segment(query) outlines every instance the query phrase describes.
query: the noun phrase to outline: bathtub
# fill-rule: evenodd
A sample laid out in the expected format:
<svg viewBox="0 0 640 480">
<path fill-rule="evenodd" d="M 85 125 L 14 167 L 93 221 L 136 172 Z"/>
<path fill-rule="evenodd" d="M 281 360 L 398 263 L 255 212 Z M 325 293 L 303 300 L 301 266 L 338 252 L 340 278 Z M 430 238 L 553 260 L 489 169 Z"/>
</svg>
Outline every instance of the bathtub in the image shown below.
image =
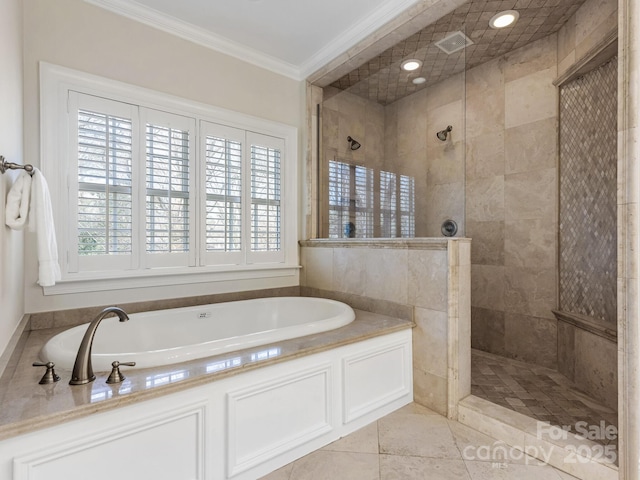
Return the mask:
<svg viewBox="0 0 640 480">
<path fill-rule="evenodd" d="M 328 299 L 304 297 L 274 297 L 130 314 L 128 322 L 119 322 L 116 316 L 105 318 L 98 327 L 92 347 L 92 366 L 95 371 L 110 371 L 112 361 L 136 362 L 136 368 L 147 368 L 187 361 L 335 329 L 350 323 L 355 319 L 355 312 L 346 304 Z M 55 362 L 57 368 L 71 370 L 81 341 L 88 324 L 84 324 L 65 331 L 53 337 L 45 344 L 40 355 L 42 360 Z"/>
</svg>

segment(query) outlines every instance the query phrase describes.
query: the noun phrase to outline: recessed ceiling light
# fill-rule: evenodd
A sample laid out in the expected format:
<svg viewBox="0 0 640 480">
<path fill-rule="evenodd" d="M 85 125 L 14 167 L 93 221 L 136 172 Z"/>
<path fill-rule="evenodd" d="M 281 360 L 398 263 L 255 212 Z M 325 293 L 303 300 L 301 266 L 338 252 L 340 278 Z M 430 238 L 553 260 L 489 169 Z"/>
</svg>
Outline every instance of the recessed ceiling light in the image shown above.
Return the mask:
<svg viewBox="0 0 640 480">
<path fill-rule="evenodd" d="M 493 16 L 489 22 L 490 27 L 496 29 L 504 28 L 511 25 L 517 21 L 519 17 L 519 12 L 514 10 L 510 10 L 506 11 L 503 11 Z"/>
<path fill-rule="evenodd" d="M 418 78 L 414 78 L 412 81 L 413 84 L 418 85 L 422 84 L 426 82 L 426 78 L 424 77 L 416 77 Z"/>
<path fill-rule="evenodd" d="M 404 61 L 403 61 L 401 65 L 401 68 L 406 71 L 414 71 L 418 69 L 422 66 L 422 62 L 420 60 L 414 59 L 409 59 Z"/>
</svg>

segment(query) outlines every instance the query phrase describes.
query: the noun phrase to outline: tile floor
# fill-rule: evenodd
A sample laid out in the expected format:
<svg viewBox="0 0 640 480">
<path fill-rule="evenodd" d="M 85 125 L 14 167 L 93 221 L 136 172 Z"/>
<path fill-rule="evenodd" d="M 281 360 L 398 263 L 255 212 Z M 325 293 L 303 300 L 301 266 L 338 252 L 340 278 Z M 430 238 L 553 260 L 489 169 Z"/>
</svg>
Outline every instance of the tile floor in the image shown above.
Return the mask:
<svg viewBox="0 0 640 480">
<path fill-rule="evenodd" d="M 617 415 L 615 411 L 602 405 L 579 390 L 576 385 L 556 371 L 472 349 L 471 393 L 474 395 L 541 421 L 545 421 L 554 425 L 567 426 L 575 433 L 575 425 L 579 422 L 587 422 L 587 425 L 600 425 L 601 420 L 617 427 Z M 617 440 L 604 440 L 597 440 L 601 444 L 616 444 Z"/>
<path fill-rule="evenodd" d="M 399 480 L 407 479 L 448 480 L 573 480 L 576 478 L 524 455 L 485 435 L 416 404 L 410 404 L 353 433 L 266 476 L 263 480 Z"/>
</svg>

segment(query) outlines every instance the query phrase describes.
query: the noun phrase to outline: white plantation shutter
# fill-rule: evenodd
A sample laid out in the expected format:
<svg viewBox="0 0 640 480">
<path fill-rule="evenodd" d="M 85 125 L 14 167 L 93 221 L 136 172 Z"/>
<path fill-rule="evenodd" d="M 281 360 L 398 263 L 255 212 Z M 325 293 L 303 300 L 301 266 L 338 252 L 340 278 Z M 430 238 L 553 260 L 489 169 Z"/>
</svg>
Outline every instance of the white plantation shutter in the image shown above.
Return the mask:
<svg viewBox="0 0 640 480">
<path fill-rule="evenodd" d="M 247 144 L 249 146 L 250 184 L 249 190 L 250 198 L 250 248 L 246 255 L 250 262 L 267 262 L 284 261 L 284 256 L 282 245 L 282 220 L 281 187 L 282 182 L 281 173 L 281 158 L 285 143 L 280 139 L 254 133 L 247 132 Z"/>
<path fill-rule="evenodd" d="M 128 285 L 167 285 L 175 281 L 182 284 L 215 281 L 220 279 L 247 280 L 289 276 L 297 270 L 296 217 L 296 128 L 218 110 L 183 100 L 166 99 L 160 94 L 143 92 L 138 100 L 133 87 L 118 91 L 120 95 L 102 91 L 104 80 L 88 89 L 92 94 L 72 91 L 65 85 L 57 85 L 66 92 L 55 97 L 56 106 L 46 110 L 44 123 L 46 142 L 57 155 L 50 182 L 57 221 L 64 225 L 58 239 L 63 278 L 60 290 L 72 292 L 91 291 L 95 288 L 124 288 Z M 237 127 L 246 123 L 249 128 L 270 133 L 262 134 Z M 215 123 L 219 117 L 235 127 Z M 285 190 L 294 193 L 284 198 Z M 285 153 L 290 160 L 283 164 Z"/>
<path fill-rule="evenodd" d="M 339 161 L 329 160 L 329 238 L 340 238 L 350 236 L 345 231 L 348 227 L 350 220 L 350 165 Z"/>
<path fill-rule="evenodd" d="M 201 264 L 237 264 L 242 262 L 243 256 L 242 228 L 243 208 L 242 196 L 243 150 L 245 131 L 201 121 L 202 144 L 201 149 L 204 153 L 204 214 L 202 220 L 204 226 L 201 243 L 205 246 Z"/>
<path fill-rule="evenodd" d="M 397 193 L 396 174 L 392 172 L 380 171 L 380 211 L 381 237 L 397 237 Z"/>
<path fill-rule="evenodd" d="M 329 160 L 329 238 L 341 238 L 351 236 L 357 238 L 369 238 L 374 236 L 374 172 L 372 168 Z"/>
<path fill-rule="evenodd" d="M 70 223 L 69 236 L 72 240 L 69 255 L 70 271 L 105 269 L 105 258 L 109 259 L 108 269 L 129 269 L 134 265 L 133 246 L 136 236 L 133 224 L 135 201 L 133 194 L 134 175 L 133 171 L 134 145 L 134 121 L 137 111 L 129 105 L 90 96 L 73 93 L 70 97 L 70 104 L 74 106 L 73 121 L 71 125 L 71 149 L 74 167 L 69 175 L 70 194 L 76 199 L 72 201 L 71 215 L 76 221 Z"/>
<path fill-rule="evenodd" d="M 355 205 L 355 224 L 356 230 L 355 234 L 356 238 L 370 238 L 374 236 L 374 187 L 373 183 L 374 179 L 373 173 L 373 169 L 356 165 L 351 167 L 354 173 Z"/>
<path fill-rule="evenodd" d="M 195 129 L 195 121 L 191 119 L 159 111 L 144 109 L 143 114 L 145 129 L 145 175 L 146 203 L 145 214 L 146 221 L 145 231 L 146 241 L 144 266 L 148 267 L 171 266 L 188 266 L 195 264 L 195 252 L 194 237 L 191 233 L 195 215 L 191 197 L 195 189 L 195 175 L 193 140 Z"/>
<path fill-rule="evenodd" d="M 400 175 L 400 237 L 409 238 L 415 237 L 415 178 L 410 176 Z"/>
</svg>

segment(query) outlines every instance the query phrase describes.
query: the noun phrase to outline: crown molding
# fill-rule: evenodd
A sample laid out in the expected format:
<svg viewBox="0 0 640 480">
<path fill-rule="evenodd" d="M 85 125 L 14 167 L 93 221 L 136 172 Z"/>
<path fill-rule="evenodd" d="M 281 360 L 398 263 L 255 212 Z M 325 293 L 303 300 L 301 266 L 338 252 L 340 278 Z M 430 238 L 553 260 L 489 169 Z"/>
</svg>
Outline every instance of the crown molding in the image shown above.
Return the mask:
<svg viewBox="0 0 640 480">
<path fill-rule="evenodd" d="M 294 65 L 227 39 L 202 28 L 142 5 L 134 1 L 128 0 L 84 0 L 88 3 L 184 39 L 273 72 L 299 81 L 304 79 L 301 75 L 300 68 Z"/>
<path fill-rule="evenodd" d="M 397 0 L 386 2 L 362 20 L 333 40 L 307 60 L 301 64 L 300 68 L 301 76 L 305 79 L 344 53 L 348 50 L 374 34 L 382 27 L 411 7 L 418 3 L 420 0 Z"/>
<path fill-rule="evenodd" d="M 237 43 L 207 30 L 158 11 L 131 0 L 84 0 L 88 3 L 192 42 L 273 72 L 300 81 L 304 80 L 310 75 L 369 36 L 404 11 L 420 0 L 398 0 L 386 2 L 351 28 L 337 37 L 300 65 L 295 65 Z"/>
</svg>

